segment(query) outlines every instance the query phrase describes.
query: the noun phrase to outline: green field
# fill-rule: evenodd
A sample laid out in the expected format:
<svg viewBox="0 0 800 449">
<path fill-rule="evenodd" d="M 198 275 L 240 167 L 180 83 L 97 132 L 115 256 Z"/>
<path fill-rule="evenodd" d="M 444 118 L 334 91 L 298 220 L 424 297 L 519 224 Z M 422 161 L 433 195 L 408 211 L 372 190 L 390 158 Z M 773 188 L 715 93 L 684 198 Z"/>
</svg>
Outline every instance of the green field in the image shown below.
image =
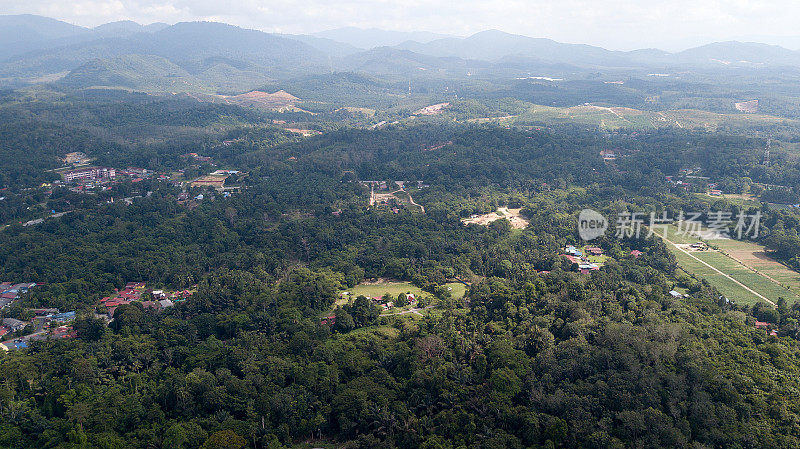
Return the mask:
<svg viewBox="0 0 800 449">
<path fill-rule="evenodd" d="M 714 130 L 721 126 L 741 128 L 748 128 L 754 125 L 764 125 L 784 123 L 796 123 L 795 121 L 762 114 L 725 114 L 689 109 L 681 109 L 662 111 L 648 111 L 622 107 L 605 107 L 590 105 L 567 107 L 554 107 L 538 105 L 531 105 L 528 110 L 516 116 L 497 118 L 496 121 L 523 126 L 541 123 L 569 123 L 598 126 L 603 129 L 653 129 L 667 127 Z"/>
<path fill-rule="evenodd" d="M 350 296 L 354 298 L 360 295 L 365 296 L 369 298 L 374 297 L 381 297 L 385 294 L 388 293 L 396 297 L 401 293 L 411 293 L 417 296 L 425 293 L 421 289 L 408 282 L 381 282 L 383 283 L 371 284 L 360 284 L 347 291 L 352 294 Z"/>
<path fill-rule="evenodd" d="M 794 292 L 787 289 L 756 273 L 721 253 L 713 251 L 706 252 L 695 252 L 691 254 L 772 301 L 776 302 L 780 296 L 791 303 L 800 301 L 800 297 Z M 763 300 L 726 277 L 701 263 L 671 245 L 670 250 L 675 254 L 679 264 L 683 269 L 692 274 L 705 279 L 725 296 L 735 302 L 742 304 L 753 304 Z"/>
<path fill-rule="evenodd" d="M 701 278 L 705 279 L 729 299 L 740 304 L 753 304 L 763 299 L 737 284 L 735 280 L 775 303 L 781 297 L 785 298 L 789 303 L 800 302 L 800 275 L 769 259 L 758 259 L 759 266 L 753 264 L 745 256 L 764 249 L 755 243 L 721 239 L 707 241 L 712 248 L 718 248 L 723 251 L 691 251 L 690 254 L 725 274 L 721 274 L 688 255 L 669 243 L 668 248 L 676 256 L 679 266 L 687 272 Z M 671 226 L 668 239 L 677 244 L 688 244 L 700 241 L 696 238 L 677 234 L 677 228 Z M 735 250 L 736 260 L 725 254 Z"/>
<path fill-rule="evenodd" d="M 749 241 L 741 241 L 730 239 L 728 240 L 719 240 L 711 242 L 712 246 L 725 253 L 761 274 L 792 290 L 796 294 L 800 294 L 800 273 L 794 271 L 772 259 L 766 253 L 764 247 L 753 242 Z"/>
<path fill-rule="evenodd" d="M 454 283 L 450 283 L 443 285 L 449 289 L 453 299 L 460 299 L 465 296 L 467 287 L 461 283 L 458 282 Z"/>
<path fill-rule="evenodd" d="M 390 281 L 379 283 L 362 283 L 348 290 L 349 296 L 353 298 L 362 295 L 369 297 L 381 297 L 387 293 L 396 296 L 402 293 L 411 293 L 417 296 L 430 295 L 409 282 Z M 444 284 L 443 286 L 452 289 L 450 292 L 453 298 L 458 299 L 463 298 L 466 292 L 466 286 L 458 282 Z"/>
</svg>

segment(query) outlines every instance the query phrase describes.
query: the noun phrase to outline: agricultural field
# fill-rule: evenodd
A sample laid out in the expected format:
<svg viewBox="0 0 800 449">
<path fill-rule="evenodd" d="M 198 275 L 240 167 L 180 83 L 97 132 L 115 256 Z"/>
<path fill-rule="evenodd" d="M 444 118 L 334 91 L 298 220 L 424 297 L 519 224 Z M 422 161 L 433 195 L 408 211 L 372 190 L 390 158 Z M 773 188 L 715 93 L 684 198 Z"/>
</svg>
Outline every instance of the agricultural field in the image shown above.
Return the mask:
<svg viewBox="0 0 800 449">
<path fill-rule="evenodd" d="M 766 253 L 764 247 L 753 242 L 728 239 L 711 242 L 713 246 L 731 258 L 761 274 L 790 289 L 796 294 L 800 294 L 800 273 L 790 269 L 771 258 Z"/>
<path fill-rule="evenodd" d="M 709 249 L 704 251 L 695 251 L 687 246 L 700 240 L 690 236 L 677 234 L 677 228 L 671 225 L 667 241 L 669 249 L 676 256 L 679 266 L 688 273 L 706 280 L 729 299 L 741 304 L 752 304 L 761 301 L 773 304 L 781 297 L 785 298 L 789 303 L 800 302 L 800 275 L 766 256 L 763 247 L 752 242 L 724 239 L 708 240 Z"/>
<path fill-rule="evenodd" d="M 568 123 L 598 126 L 603 129 L 613 130 L 622 128 L 646 130 L 667 127 L 686 128 L 691 129 L 700 128 L 713 131 L 721 126 L 742 128 L 757 125 L 797 124 L 797 121 L 763 114 L 724 114 L 691 109 L 680 109 L 655 112 L 623 107 L 607 107 L 588 105 L 568 107 L 554 107 L 538 105 L 531 105 L 527 111 L 515 116 L 477 119 L 476 121 L 486 121 L 509 125 L 513 124 L 523 126 L 544 123 Z"/>
<path fill-rule="evenodd" d="M 199 177 L 189 184 L 193 187 L 212 187 L 218 190 L 222 189 L 226 180 L 229 176 L 225 174 L 210 174 Z"/>
</svg>

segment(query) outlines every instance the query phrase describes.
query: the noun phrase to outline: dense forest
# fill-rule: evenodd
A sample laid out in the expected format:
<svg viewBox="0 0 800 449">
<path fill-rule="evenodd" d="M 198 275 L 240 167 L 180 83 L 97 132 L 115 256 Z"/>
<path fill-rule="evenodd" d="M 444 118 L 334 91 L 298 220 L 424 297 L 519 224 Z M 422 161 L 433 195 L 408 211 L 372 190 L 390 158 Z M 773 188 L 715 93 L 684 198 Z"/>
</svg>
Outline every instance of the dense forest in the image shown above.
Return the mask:
<svg viewBox="0 0 800 449">
<path fill-rule="evenodd" d="M 2 313 L 4 317 L 25 318 L 33 307 L 77 311 L 75 339 L 34 341 L 27 350 L 0 353 L 0 448 L 277 448 L 281 447 L 528 448 L 687 447 L 790 448 L 800 446 L 800 304 L 746 306 L 728 301 L 708 283 L 678 270 L 674 255 L 656 237 L 617 239 L 610 233 L 594 242 L 610 257 L 601 270 L 581 275 L 559 254 L 566 245 L 581 243 L 576 227 L 577 212 L 588 207 L 612 216 L 618 212 L 741 211 L 752 207 L 722 199 L 703 199 L 666 179 L 689 167 L 733 192 L 761 184 L 800 188 L 800 163 L 791 151 L 775 151 L 768 165 L 762 160 L 767 139 L 739 134 L 668 128 L 644 132 L 561 125 L 510 128 L 429 118 L 374 127 L 333 124 L 334 113 L 291 114 L 290 122 L 326 132 L 305 138 L 275 125 L 276 114 L 174 98 L 153 98 L 129 94 L 107 98 L 63 98 L 52 106 L 10 98 L 0 110 L 8 119 L 0 130 L 0 151 L 11 164 L 0 167 L 0 182 L 9 195 L 0 206 L 0 278 L 41 283 Z M 194 152 L 212 158 L 216 166 L 244 171 L 239 190 L 228 196 L 189 186 L 190 197 L 200 193 L 215 198 L 186 202 L 178 185 L 151 178 L 88 194 L 53 185 L 47 195 L 37 185 L 58 178 L 52 171 L 67 151 L 83 151 L 109 167 L 139 166 L 158 172 L 209 172 L 211 165 L 189 166 L 184 154 Z M 340 293 L 374 277 L 407 281 L 431 295 L 432 307 L 422 316 L 384 314 L 364 295 L 337 306 Z M 197 287 L 193 296 L 166 310 L 155 311 L 136 302 L 118 307 L 108 323 L 97 300 L 133 281 L 171 290 Z M 789 265 L 800 268 L 799 215 L 796 210 L 760 208 L 765 220 L 758 240 Z M 367 180 L 400 181 L 424 209 L 369 207 Z M 530 224 L 521 230 L 500 219 L 486 226 L 464 225 L 461 219 L 502 207 L 519 208 Z M 28 227 L 18 222 L 35 208 L 67 213 Z M 453 297 L 442 285 L 465 279 L 469 285 L 464 299 Z M 755 319 L 776 325 L 778 338 L 752 326 Z M 616 161 L 602 160 L 603 150 L 615 150 Z M 687 291 L 686 298 L 669 295 L 677 287 Z M 66 127 L 67 116 L 84 111 Z"/>
</svg>

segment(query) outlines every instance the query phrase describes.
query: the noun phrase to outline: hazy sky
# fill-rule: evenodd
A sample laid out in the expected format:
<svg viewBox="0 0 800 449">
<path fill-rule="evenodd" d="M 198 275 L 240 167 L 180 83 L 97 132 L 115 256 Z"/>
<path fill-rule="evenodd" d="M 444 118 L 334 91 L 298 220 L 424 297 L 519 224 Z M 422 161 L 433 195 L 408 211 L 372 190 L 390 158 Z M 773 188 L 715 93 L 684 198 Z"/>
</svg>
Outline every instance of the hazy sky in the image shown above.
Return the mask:
<svg viewBox="0 0 800 449">
<path fill-rule="evenodd" d="M 589 43 L 615 49 L 629 49 L 653 46 L 673 50 L 713 41 L 739 39 L 781 44 L 794 49 L 800 48 L 800 31 L 796 31 L 800 10 L 800 2 L 793 0 L 511 0 L 465 0 L 455 1 L 433 0 L 241 0 L 237 1 L 215 0 L 0 0 L 0 14 L 30 13 L 48 16 L 85 26 L 92 26 L 116 20 L 129 19 L 142 23 L 196 20 L 213 20 L 271 32 L 306 33 L 345 26 L 370 27 L 408 31 L 421 30 L 464 35 L 487 29 L 495 29 L 536 37 L 546 37 L 565 42 Z"/>
</svg>

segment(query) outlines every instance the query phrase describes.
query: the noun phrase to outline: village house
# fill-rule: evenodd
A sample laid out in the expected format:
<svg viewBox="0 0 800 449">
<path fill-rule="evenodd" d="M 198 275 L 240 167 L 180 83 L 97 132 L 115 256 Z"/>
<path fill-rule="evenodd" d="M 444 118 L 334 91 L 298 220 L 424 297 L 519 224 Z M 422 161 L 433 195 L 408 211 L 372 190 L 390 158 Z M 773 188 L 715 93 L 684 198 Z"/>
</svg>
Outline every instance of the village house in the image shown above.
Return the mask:
<svg viewBox="0 0 800 449">
<path fill-rule="evenodd" d="M 587 247 L 585 249 L 588 254 L 595 256 L 599 256 L 603 254 L 603 250 L 601 248 L 597 247 Z"/>
<path fill-rule="evenodd" d="M 24 349 L 28 347 L 27 342 L 21 339 L 17 339 L 15 340 L 11 340 L 0 343 L 0 349 L 7 351 L 11 351 L 15 350 Z"/>
<path fill-rule="evenodd" d="M 616 155 L 614 151 L 612 150 L 600 150 L 600 155 L 604 160 L 608 161 L 612 161 L 616 159 Z"/>
<path fill-rule="evenodd" d="M 27 324 L 23 321 L 12 318 L 4 318 L 2 322 L 3 326 L 7 328 L 12 332 L 17 332 L 23 329 Z"/>
<path fill-rule="evenodd" d="M 74 330 L 72 326 L 60 326 L 52 330 L 47 337 L 55 339 L 71 339 L 77 337 L 77 331 Z"/>
</svg>

